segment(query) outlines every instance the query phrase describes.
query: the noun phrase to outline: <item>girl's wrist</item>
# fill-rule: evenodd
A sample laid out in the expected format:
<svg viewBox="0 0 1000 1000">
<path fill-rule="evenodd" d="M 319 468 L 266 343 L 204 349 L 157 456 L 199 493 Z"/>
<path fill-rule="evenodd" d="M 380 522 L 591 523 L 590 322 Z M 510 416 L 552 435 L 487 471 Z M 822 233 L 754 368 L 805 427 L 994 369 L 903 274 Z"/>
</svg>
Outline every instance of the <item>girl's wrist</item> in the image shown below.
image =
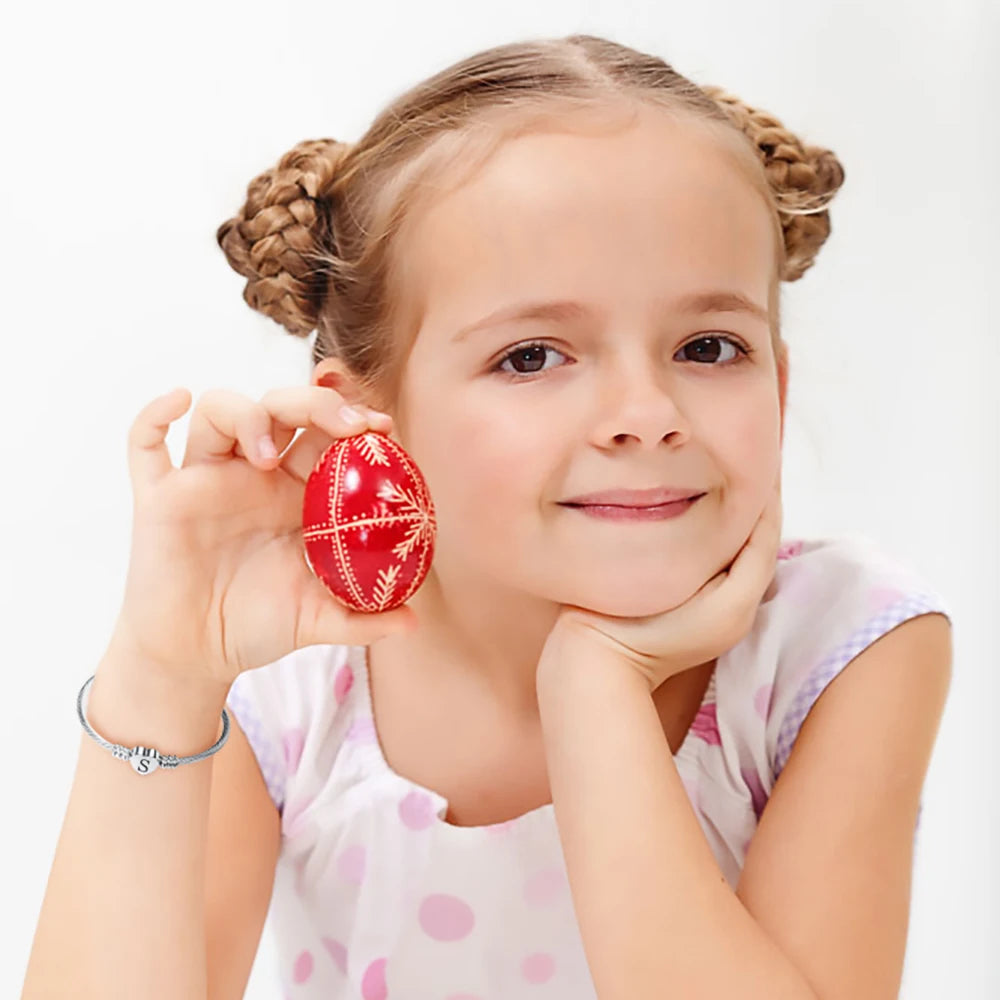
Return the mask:
<svg viewBox="0 0 1000 1000">
<path fill-rule="evenodd" d="M 134 637 L 127 623 L 118 621 L 101 661 L 105 674 L 114 674 L 133 686 L 147 690 L 154 696 L 175 700 L 218 703 L 221 709 L 232 684 L 218 680 L 194 664 L 186 668 L 165 663 L 149 653 Z"/>
<path fill-rule="evenodd" d="M 166 682 L 154 671 L 146 672 L 141 661 L 133 659 L 124 661 L 108 656 L 100 662 L 85 698 L 84 708 L 87 722 L 104 740 L 127 747 L 151 747 L 161 753 L 183 757 L 198 754 L 214 744 L 221 734 L 225 694 L 175 680 Z"/>
</svg>

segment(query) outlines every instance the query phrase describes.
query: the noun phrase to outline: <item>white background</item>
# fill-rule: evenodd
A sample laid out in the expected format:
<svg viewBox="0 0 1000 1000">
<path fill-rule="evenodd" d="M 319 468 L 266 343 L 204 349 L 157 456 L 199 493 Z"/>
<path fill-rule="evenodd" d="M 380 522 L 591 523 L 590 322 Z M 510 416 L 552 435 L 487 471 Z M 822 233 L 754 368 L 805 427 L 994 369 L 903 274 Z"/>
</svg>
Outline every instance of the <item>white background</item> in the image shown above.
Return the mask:
<svg viewBox="0 0 1000 1000">
<path fill-rule="evenodd" d="M 242 303 L 242 283 L 214 243 L 215 228 L 240 207 L 248 181 L 301 139 L 330 136 L 354 142 L 387 100 L 458 58 L 505 41 L 588 31 L 656 53 L 700 84 L 720 84 L 840 157 L 847 179 L 832 205 L 833 233 L 803 280 L 783 286 L 784 334 L 792 350 L 785 448 L 784 535 L 791 538 L 861 532 L 926 575 L 955 611 L 955 677 L 925 790 L 903 995 L 910 1000 L 1000 997 L 997 842 L 998 489 L 997 316 L 986 300 L 997 270 L 998 6 L 987 1 L 837 3 L 725 0 L 702 4 L 507 0 L 495 10 L 471 3 L 125 3 L 36 3 L 4 16 L 1 68 L 4 99 L 0 260 L 5 306 L 2 379 L 3 489 L 4 724 L 0 736 L 5 788 L 0 996 L 19 993 L 74 770 L 80 732 L 74 699 L 103 653 L 120 605 L 129 555 L 131 499 L 125 448 L 129 425 L 147 400 L 181 384 L 197 398 L 209 387 L 228 387 L 257 399 L 270 388 L 309 381 L 310 341 L 293 338 Z M 246 996 L 266 1000 L 279 995 L 268 923 Z M 182 456 L 190 410 L 168 438 L 176 463 Z"/>
</svg>

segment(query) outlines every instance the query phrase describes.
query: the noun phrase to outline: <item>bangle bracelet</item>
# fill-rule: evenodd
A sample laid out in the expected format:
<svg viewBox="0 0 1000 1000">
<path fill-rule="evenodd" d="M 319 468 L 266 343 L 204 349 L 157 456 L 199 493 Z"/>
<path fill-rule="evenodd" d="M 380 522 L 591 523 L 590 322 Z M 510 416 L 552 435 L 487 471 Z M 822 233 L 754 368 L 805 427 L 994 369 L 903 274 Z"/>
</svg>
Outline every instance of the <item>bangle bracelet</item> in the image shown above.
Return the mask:
<svg viewBox="0 0 1000 1000">
<path fill-rule="evenodd" d="M 84 730 L 100 745 L 110 751 L 115 758 L 128 761 L 136 772 L 141 775 L 149 775 L 160 767 L 171 768 L 184 764 L 192 763 L 210 756 L 218 751 L 227 741 L 229 730 L 229 718 L 225 709 L 222 710 L 223 729 L 220 738 L 212 747 L 193 756 L 178 757 L 174 755 L 163 754 L 154 748 L 139 746 L 130 748 L 107 741 L 95 732 L 86 719 L 84 704 L 85 696 L 96 675 L 90 677 L 82 686 L 77 698 L 77 712 Z"/>
</svg>

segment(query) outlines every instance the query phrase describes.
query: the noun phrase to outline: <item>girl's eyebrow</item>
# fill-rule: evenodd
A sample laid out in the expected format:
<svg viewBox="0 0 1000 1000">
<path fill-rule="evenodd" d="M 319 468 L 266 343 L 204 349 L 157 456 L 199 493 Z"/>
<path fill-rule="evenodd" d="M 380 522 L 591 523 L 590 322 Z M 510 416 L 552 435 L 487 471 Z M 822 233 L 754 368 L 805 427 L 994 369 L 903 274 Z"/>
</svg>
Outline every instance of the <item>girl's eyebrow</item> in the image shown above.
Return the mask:
<svg viewBox="0 0 1000 1000">
<path fill-rule="evenodd" d="M 564 321 L 582 318 L 590 311 L 584 303 L 570 300 L 524 302 L 503 307 L 476 321 L 459 329 L 452 342 L 461 341 L 472 332 L 499 324 L 534 319 Z M 746 313 L 765 324 L 769 323 L 769 315 L 765 309 L 740 292 L 728 290 L 714 290 L 687 294 L 667 304 L 672 310 L 683 313 L 738 312 Z"/>
</svg>

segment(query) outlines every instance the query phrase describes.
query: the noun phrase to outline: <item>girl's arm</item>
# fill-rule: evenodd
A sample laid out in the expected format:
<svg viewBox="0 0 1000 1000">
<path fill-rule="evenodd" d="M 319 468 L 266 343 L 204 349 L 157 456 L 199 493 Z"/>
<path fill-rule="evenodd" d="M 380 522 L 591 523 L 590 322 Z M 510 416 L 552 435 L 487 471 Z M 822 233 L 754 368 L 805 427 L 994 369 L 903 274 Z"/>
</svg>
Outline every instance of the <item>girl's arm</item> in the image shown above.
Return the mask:
<svg viewBox="0 0 1000 1000">
<path fill-rule="evenodd" d="M 584 947 L 601 1000 L 646 1000 L 671 995 L 711 1000 L 726 998 L 890 1000 L 898 995 L 906 948 L 914 835 L 921 794 L 950 686 L 953 656 L 950 618 L 941 611 L 928 611 L 904 620 L 861 649 L 819 696 L 799 730 L 794 747 L 765 808 L 735 893 L 730 891 L 703 836 L 662 731 L 646 678 L 614 657 L 622 655 L 571 630 L 543 652 L 537 686 L 555 810 Z"/>
<path fill-rule="evenodd" d="M 44 1000 L 71 996 L 80 1000 L 169 1000 L 206 998 L 205 868 L 210 787 L 214 757 L 141 776 L 82 732 L 76 772 L 29 959 L 21 1000 Z M 112 643 L 99 665 L 89 693 L 86 715 L 93 729 L 105 739 L 128 746 L 142 745 L 180 756 L 195 754 L 213 745 L 221 734 L 225 690 L 167 684 L 130 652 Z"/>
<path fill-rule="evenodd" d="M 600 1000 L 658 1000 L 665 996 L 751 1000 L 818 1000 L 815 991 L 730 889 L 706 841 L 678 773 L 645 681 L 628 666 L 613 661 L 611 652 L 594 644 L 566 642 L 538 665 L 537 688 L 555 814 L 564 851 L 573 900 L 590 971 Z"/>
</svg>

